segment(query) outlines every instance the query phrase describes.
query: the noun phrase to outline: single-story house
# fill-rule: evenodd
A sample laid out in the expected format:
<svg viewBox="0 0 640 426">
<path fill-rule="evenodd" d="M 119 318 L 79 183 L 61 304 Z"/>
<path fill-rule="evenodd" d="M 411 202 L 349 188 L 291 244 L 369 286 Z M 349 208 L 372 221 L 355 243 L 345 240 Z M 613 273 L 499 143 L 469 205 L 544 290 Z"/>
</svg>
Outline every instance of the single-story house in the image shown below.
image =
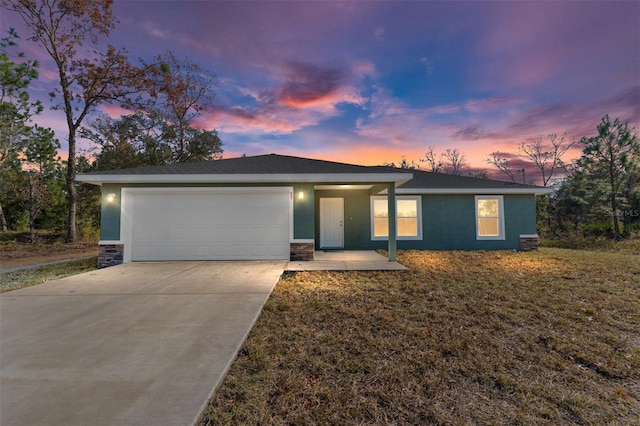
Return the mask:
<svg viewBox="0 0 640 426">
<path fill-rule="evenodd" d="M 185 260 L 238 260 L 279 259 L 312 260 L 315 250 L 358 250 L 387 249 L 390 261 L 395 259 L 397 249 L 471 250 L 482 249 L 529 249 L 537 245 L 535 195 L 548 192 L 547 188 L 487 179 L 377 166 L 372 167 L 272 154 L 228 159 L 96 172 L 77 175 L 77 181 L 101 185 L 102 192 L 100 257 L 100 267 L 133 261 Z"/>
</svg>

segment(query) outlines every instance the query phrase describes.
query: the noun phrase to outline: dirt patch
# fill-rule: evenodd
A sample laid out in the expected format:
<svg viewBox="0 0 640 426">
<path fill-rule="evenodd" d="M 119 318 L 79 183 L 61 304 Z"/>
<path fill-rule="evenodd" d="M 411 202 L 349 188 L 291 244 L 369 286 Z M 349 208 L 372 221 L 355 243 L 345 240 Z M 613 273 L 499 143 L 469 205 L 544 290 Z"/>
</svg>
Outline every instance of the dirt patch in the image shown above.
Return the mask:
<svg viewBox="0 0 640 426">
<path fill-rule="evenodd" d="M 58 242 L 50 244 L 41 243 L 31 244 L 12 241 L 10 242 L 4 242 L 0 244 L 0 265 L 5 268 L 34 264 L 52 261 L 78 258 L 98 255 L 98 243 L 92 242 L 62 243 Z"/>
</svg>

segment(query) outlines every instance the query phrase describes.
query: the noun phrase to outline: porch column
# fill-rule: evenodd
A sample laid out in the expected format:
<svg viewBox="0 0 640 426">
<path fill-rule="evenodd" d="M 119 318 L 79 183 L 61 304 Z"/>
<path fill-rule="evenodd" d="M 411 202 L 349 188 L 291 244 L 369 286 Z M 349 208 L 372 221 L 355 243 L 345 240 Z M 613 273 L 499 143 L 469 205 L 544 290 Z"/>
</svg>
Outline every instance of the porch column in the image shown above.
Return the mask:
<svg viewBox="0 0 640 426">
<path fill-rule="evenodd" d="M 388 205 L 388 258 L 390 262 L 396 261 L 397 242 L 396 237 L 397 233 L 396 228 L 396 204 L 395 183 L 391 183 L 387 185 Z"/>
</svg>

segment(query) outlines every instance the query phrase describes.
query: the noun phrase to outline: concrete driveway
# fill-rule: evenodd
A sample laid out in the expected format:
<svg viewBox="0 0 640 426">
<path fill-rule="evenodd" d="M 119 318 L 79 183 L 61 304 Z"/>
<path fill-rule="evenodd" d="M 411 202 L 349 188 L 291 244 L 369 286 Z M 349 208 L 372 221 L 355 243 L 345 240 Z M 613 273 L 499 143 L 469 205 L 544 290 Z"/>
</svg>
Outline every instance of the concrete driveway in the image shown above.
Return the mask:
<svg viewBox="0 0 640 426">
<path fill-rule="evenodd" d="M 286 265 L 287 261 L 262 261 L 258 262 L 180 262 L 134 263 L 103 269 L 0 295 L 0 425 L 188 425 L 195 421 L 215 388 L 221 381 Z"/>
</svg>

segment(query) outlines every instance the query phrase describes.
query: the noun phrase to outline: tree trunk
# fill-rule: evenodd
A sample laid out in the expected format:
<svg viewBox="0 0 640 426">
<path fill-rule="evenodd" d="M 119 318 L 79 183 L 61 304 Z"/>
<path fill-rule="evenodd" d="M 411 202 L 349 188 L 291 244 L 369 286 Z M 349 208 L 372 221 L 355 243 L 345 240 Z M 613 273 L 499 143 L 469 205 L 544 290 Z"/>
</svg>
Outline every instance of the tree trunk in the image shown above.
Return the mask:
<svg viewBox="0 0 640 426">
<path fill-rule="evenodd" d="M 611 204 L 613 221 L 614 229 L 614 237 L 617 241 L 621 239 L 621 235 L 619 225 L 618 215 L 617 208 L 617 204 L 615 198 L 615 193 L 612 193 Z"/>
<path fill-rule="evenodd" d="M 616 198 L 617 192 L 617 188 L 615 182 L 615 175 L 614 171 L 615 163 L 615 159 L 614 159 L 610 148 L 609 163 L 609 175 L 610 179 L 611 199 L 611 204 L 613 221 L 614 229 L 614 236 L 615 240 L 620 240 L 621 236 L 618 217 Z"/>
<path fill-rule="evenodd" d="M 2 204 L 0 201 L 0 225 L 3 233 L 4 232 L 8 232 L 8 226 L 5 215 L 4 214 L 2 206 Z"/>
<path fill-rule="evenodd" d="M 75 177 L 75 128 L 69 133 L 69 145 L 66 181 L 68 204 L 68 222 L 67 243 L 75 242 L 77 237 L 76 226 L 77 193 L 74 183 Z"/>
<path fill-rule="evenodd" d="M 29 174 L 29 221 L 30 243 L 33 244 L 36 242 L 35 231 L 35 224 L 34 226 L 35 218 L 35 213 L 36 205 L 35 207 L 36 202 L 34 198 L 34 188 L 33 176 L 31 172 Z"/>
</svg>

